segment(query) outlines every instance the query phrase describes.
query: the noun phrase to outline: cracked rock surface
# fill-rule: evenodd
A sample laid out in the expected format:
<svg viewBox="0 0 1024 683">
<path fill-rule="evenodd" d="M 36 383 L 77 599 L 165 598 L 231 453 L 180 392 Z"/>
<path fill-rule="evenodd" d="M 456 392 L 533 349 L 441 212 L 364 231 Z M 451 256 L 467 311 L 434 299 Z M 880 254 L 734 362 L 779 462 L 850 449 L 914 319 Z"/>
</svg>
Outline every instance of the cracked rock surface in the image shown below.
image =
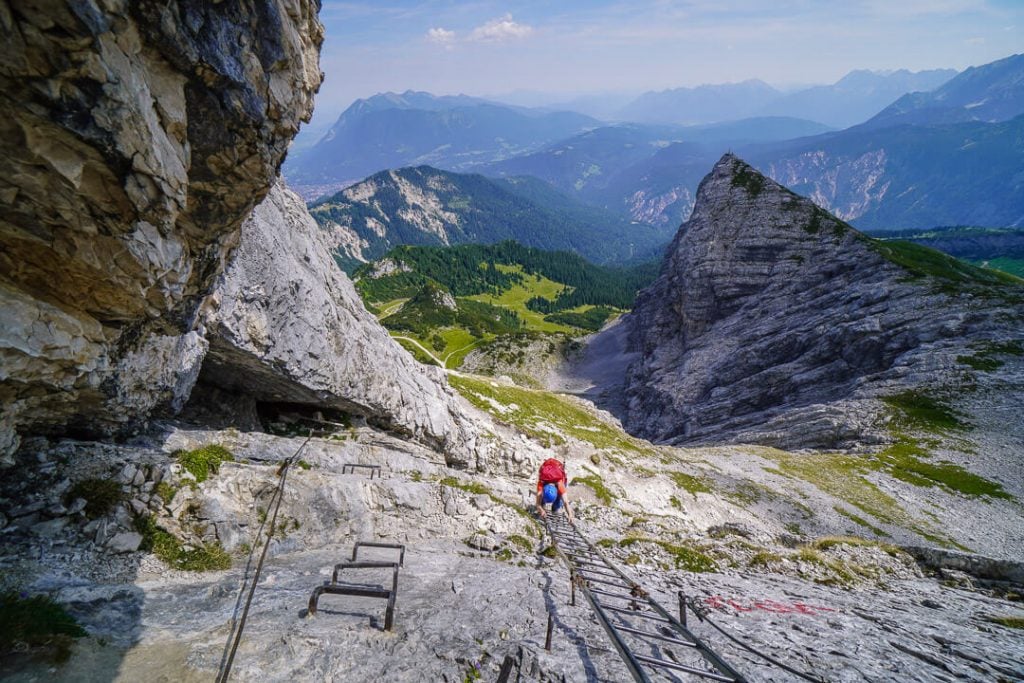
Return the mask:
<svg viewBox="0 0 1024 683">
<path fill-rule="evenodd" d="M 114 0 L 110 2 L 5 2 L 0 9 L 2 68 L 0 76 L 0 308 L 3 321 L 0 342 L 0 453 L 7 455 L 17 446 L 17 433 L 65 427 L 109 431 L 181 396 L 174 377 L 196 371 L 197 340 L 187 337 L 195 297 L 204 292 L 235 244 L 240 223 L 268 190 L 300 121 L 308 120 L 321 78 L 317 59 L 324 32 L 316 16 L 320 5 L 310 0 L 243 0 L 221 3 Z M 156 361 L 169 368 L 166 374 L 152 374 Z"/>
</svg>

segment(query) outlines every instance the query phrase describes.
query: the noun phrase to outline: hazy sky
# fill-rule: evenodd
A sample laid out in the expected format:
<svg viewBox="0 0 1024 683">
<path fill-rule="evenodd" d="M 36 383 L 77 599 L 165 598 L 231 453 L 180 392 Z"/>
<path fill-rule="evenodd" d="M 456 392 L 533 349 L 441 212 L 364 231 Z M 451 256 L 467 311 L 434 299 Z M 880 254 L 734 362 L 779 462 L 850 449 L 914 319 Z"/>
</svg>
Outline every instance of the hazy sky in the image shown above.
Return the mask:
<svg viewBox="0 0 1024 683">
<path fill-rule="evenodd" d="M 649 0 L 645 2 L 586 0 L 541 0 L 524 2 L 359 0 L 349 2 L 324 0 L 320 16 L 327 32 L 320 65 L 326 76 L 317 105 L 317 118 L 334 117 L 352 101 L 382 91 L 425 90 L 438 94 L 496 95 L 522 89 L 572 94 L 597 91 L 638 91 L 760 78 L 774 85 L 831 83 L 853 69 L 892 69 L 965 68 L 1024 51 L 1024 0 L 850 0 L 831 2 L 808 0 Z"/>
</svg>

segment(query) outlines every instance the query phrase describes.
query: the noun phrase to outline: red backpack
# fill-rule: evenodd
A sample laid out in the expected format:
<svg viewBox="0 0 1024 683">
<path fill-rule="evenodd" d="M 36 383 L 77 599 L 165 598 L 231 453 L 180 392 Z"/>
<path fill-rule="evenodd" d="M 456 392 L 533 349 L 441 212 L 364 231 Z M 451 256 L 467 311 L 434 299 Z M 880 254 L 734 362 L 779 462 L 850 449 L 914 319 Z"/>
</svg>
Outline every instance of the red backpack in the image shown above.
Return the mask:
<svg viewBox="0 0 1024 683">
<path fill-rule="evenodd" d="M 562 463 L 558 460 L 553 458 L 549 458 L 542 463 L 540 470 L 539 478 L 542 483 L 556 483 L 565 479 L 565 471 Z"/>
</svg>

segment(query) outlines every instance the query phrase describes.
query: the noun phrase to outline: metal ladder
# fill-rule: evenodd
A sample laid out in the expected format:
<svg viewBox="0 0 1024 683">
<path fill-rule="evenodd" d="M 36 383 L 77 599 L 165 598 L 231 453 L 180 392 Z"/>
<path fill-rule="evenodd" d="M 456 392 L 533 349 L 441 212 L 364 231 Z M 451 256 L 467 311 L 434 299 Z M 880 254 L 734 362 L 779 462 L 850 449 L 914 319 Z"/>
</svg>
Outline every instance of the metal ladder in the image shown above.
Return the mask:
<svg viewBox="0 0 1024 683">
<path fill-rule="evenodd" d="M 677 679 L 679 674 L 732 683 L 746 683 L 746 679 L 693 634 L 685 624 L 685 607 L 680 610 L 681 619 L 677 619 L 656 602 L 643 588 L 608 561 L 600 551 L 560 514 L 547 516 L 546 525 L 556 550 L 569 567 L 573 605 L 577 587 L 588 601 L 597 619 L 635 680 L 641 683 L 649 683 L 654 672 Z"/>
</svg>

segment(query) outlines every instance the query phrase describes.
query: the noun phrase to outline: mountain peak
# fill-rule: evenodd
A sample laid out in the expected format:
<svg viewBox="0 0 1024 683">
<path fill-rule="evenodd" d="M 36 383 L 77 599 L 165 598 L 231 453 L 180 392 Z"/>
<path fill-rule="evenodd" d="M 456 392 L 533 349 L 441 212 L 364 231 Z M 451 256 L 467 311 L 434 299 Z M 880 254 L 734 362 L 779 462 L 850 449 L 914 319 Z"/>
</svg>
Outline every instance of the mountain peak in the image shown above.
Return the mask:
<svg viewBox="0 0 1024 683">
<path fill-rule="evenodd" d="M 631 432 L 664 443 L 699 443 L 729 439 L 795 447 L 833 448 L 884 438 L 863 411 L 879 396 L 935 379 L 927 368 L 950 367 L 980 339 L 1000 338 L 1010 329 L 1000 318 L 1008 309 L 998 294 L 1007 288 L 988 273 L 931 250 L 870 239 L 806 199 L 771 180 L 731 153 L 723 155 L 701 184 L 691 218 L 682 225 L 669 248 L 658 279 L 639 294 L 629 322 L 639 358 L 628 371 L 624 423 Z M 942 361 L 936 361 L 935 340 L 942 340 Z"/>
</svg>

